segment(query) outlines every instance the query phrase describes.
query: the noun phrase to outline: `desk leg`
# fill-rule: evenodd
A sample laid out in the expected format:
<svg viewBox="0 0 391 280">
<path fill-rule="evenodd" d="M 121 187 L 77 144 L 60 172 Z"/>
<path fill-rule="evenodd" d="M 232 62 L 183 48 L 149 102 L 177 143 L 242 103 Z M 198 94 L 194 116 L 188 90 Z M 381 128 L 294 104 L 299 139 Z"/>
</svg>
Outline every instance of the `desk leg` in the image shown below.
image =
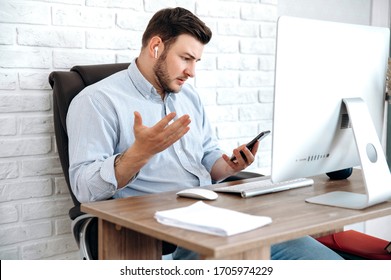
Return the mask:
<svg viewBox="0 0 391 280">
<path fill-rule="evenodd" d="M 230 255 L 223 257 L 216 258 L 212 258 L 207 256 L 201 256 L 201 259 L 209 259 L 230 260 L 270 260 L 271 255 L 271 251 L 270 246 L 262 246 L 262 247 L 249 250 L 243 252 Z"/>
<path fill-rule="evenodd" d="M 154 238 L 148 236 L 123 227 L 118 226 L 105 220 L 99 219 L 98 228 L 99 259 L 110 259 L 114 260 L 125 259 L 131 260 L 154 259 L 161 259 L 162 255 L 162 242 Z"/>
</svg>

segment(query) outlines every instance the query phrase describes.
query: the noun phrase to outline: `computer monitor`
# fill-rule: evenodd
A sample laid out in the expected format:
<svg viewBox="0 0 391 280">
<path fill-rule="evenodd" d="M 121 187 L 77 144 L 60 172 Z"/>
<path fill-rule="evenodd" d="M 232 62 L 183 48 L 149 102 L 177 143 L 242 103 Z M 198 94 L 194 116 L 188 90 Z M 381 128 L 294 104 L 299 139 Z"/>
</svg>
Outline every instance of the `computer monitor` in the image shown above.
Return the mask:
<svg viewBox="0 0 391 280">
<path fill-rule="evenodd" d="M 305 19 L 283 16 L 278 19 L 275 76 L 274 113 L 272 135 L 272 158 L 271 177 L 273 181 L 281 181 L 295 178 L 312 176 L 356 166 L 361 166 L 366 187 L 366 195 L 347 192 L 333 192 L 319 197 L 306 199 L 309 202 L 348 208 L 361 209 L 391 199 L 391 177 L 380 142 L 384 123 L 386 74 L 389 54 L 389 29 L 377 27 Z"/>
</svg>

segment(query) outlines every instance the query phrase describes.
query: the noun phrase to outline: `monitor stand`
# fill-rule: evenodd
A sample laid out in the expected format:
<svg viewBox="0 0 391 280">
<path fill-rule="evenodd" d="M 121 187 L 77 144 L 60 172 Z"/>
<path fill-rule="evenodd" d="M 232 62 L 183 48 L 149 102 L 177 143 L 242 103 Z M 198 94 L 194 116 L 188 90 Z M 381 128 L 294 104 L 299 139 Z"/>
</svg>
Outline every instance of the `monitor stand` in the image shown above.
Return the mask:
<svg viewBox="0 0 391 280">
<path fill-rule="evenodd" d="M 362 172 L 366 190 L 365 194 L 354 193 L 350 192 L 338 191 L 332 192 L 306 199 L 306 201 L 312 203 L 339 207 L 353 209 L 363 209 L 376 204 L 384 202 L 391 199 L 391 176 L 384 153 L 365 102 L 360 98 L 347 98 L 342 100 L 345 104 L 349 115 L 361 164 Z"/>
</svg>

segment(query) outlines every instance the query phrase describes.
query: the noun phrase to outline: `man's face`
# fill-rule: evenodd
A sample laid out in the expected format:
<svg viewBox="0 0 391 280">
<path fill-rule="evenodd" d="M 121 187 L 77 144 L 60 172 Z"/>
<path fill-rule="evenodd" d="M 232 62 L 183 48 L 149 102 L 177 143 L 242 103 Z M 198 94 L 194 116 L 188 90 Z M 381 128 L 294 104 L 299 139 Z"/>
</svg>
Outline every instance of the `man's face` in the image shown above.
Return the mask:
<svg viewBox="0 0 391 280">
<path fill-rule="evenodd" d="M 154 67 L 155 78 L 159 87 L 157 90 L 161 93 L 170 92 L 176 93 L 180 91 L 182 86 L 189 77 L 193 78 L 195 75 L 195 65 L 200 59 L 203 51 L 204 45 L 193 37 L 188 35 L 180 35 L 174 43 L 167 49 L 165 49 L 157 61 Z"/>
</svg>

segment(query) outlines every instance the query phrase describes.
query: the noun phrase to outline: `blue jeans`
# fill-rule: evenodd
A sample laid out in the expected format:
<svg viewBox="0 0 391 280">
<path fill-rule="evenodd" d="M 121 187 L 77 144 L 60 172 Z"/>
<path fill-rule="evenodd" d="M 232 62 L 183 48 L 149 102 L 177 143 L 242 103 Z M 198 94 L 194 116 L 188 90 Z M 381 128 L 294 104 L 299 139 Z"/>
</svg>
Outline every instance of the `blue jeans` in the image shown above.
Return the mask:
<svg viewBox="0 0 391 280">
<path fill-rule="evenodd" d="M 327 247 L 317 241 L 311 237 L 305 235 L 305 237 L 276 244 L 271 246 L 271 259 L 274 260 L 343 260 L 343 258 L 333 251 Z M 166 256 L 162 259 L 187 260 L 195 260 L 199 259 L 198 254 L 192 251 L 179 247 L 178 247 L 174 253 L 170 256 Z"/>
</svg>

